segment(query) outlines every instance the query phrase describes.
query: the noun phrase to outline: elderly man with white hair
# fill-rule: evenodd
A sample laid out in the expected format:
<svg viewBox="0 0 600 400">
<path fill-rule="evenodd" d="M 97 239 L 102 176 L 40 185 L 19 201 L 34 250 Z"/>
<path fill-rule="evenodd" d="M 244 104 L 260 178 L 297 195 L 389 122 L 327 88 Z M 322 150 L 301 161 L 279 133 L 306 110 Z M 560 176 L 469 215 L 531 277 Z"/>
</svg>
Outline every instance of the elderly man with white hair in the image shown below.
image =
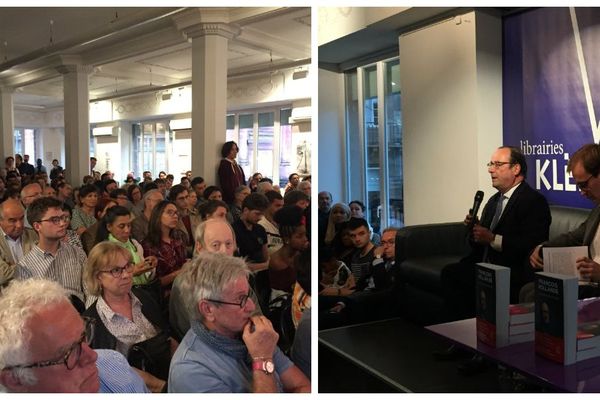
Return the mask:
<svg viewBox="0 0 600 400">
<path fill-rule="evenodd" d="M 83 320 L 71 304 L 64 289 L 55 282 L 39 279 L 31 279 L 23 281 L 13 281 L 0 295 L 0 378 L 0 391 L 35 393 L 91 393 L 95 392 L 110 393 L 124 393 L 149 392 L 142 380 L 129 366 L 126 359 L 118 352 L 110 350 L 93 350 L 88 346 L 92 333 L 90 320 Z"/>
<path fill-rule="evenodd" d="M 202 392 L 225 393 L 264 392 L 268 393 L 283 392 L 310 392 L 310 381 L 277 347 L 278 336 L 267 317 L 254 315 L 255 304 L 250 296 L 248 278 L 249 270 L 243 259 L 215 253 L 206 253 L 198 255 L 181 275 L 185 275 L 182 290 L 186 304 L 193 318 L 190 329 L 184 337 L 171 361 L 168 386 L 169 392 Z"/>
</svg>

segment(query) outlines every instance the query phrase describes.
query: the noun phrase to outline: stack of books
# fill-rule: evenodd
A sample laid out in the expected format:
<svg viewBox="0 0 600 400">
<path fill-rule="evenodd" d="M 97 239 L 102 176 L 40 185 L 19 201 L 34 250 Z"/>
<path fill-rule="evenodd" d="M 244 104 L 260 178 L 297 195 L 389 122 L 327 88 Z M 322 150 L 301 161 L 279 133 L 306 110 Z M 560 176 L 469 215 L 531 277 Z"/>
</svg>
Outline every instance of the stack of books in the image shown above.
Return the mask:
<svg viewBox="0 0 600 400">
<path fill-rule="evenodd" d="M 513 344 L 534 341 L 535 335 L 535 315 L 534 313 L 535 303 L 529 303 L 513 304 L 509 305 L 509 344 Z"/>
</svg>

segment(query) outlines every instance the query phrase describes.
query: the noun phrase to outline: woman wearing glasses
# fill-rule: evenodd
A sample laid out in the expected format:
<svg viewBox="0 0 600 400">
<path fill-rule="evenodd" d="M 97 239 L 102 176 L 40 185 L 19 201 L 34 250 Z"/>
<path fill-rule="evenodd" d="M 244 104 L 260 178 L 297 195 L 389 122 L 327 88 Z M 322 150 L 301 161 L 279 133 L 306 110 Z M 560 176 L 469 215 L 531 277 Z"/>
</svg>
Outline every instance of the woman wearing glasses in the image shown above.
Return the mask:
<svg viewBox="0 0 600 400">
<path fill-rule="evenodd" d="M 165 391 L 171 357 L 178 343 L 168 335 L 168 326 L 162 316 L 159 306 L 146 292 L 132 288 L 134 265 L 129 251 L 116 243 L 106 241 L 95 246 L 90 253 L 83 274 L 84 280 L 91 294 L 99 296 L 97 300 L 85 311 L 84 316 L 96 319 L 91 347 L 95 349 L 113 349 L 123 354 L 153 392 Z"/>
<path fill-rule="evenodd" d="M 174 279 L 181 272 L 181 268 L 186 261 L 185 233 L 177 228 L 179 218 L 177 207 L 172 202 L 164 200 L 157 205 L 152 212 L 149 223 L 147 236 L 142 242 L 143 251 L 146 256 L 155 256 L 158 260 L 156 268 L 156 273 L 163 291 L 163 298 L 167 298 Z"/>
<path fill-rule="evenodd" d="M 100 220 L 96 238 L 96 244 L 106 241 L 115 243 L 126 249 L 129 253 L 134 264 L 133 277 L 133 286 L 138 286 L 152 295 L 158 303 L 160 300 L 160 287 L 155 276 L 155 269 L 158 261 L 155 256 L 144 257 L 144 251 L 140 243 L 131 237 L 131 222 L 132 218 L 130 213 L 125 207 L 119 206 L 114 206 L 105 211 L 104 217 Z"/>
</svg>

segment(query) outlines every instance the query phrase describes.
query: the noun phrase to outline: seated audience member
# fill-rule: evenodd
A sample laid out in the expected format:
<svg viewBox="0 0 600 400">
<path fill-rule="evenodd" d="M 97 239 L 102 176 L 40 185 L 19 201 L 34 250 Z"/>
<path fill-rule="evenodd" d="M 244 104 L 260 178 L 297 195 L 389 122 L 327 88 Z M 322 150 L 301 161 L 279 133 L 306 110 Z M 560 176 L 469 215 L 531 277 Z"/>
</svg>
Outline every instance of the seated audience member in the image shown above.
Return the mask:
<svg viewBox="0 0 600 400">
<path fill-rule="evenodd" d="M 144 393 L 148 391 L 143 381 L 132 369 L 122 355 L 112 350 L 93 350 L 88 346 L 92 335 L 91 320 L 83 320 L 70 303 L 64 289 L 57 283 L 45 280 L 38 279 L 19 282 L 15 281 L 5 289 L 0 297 L 0 375 L 0 391 L 27 393 Z"/>
<path fill-rule="evenodd" d="M 257 222 L 263 217 L 264 213 L 268 206 L 268 200 L 264 195 L 257 193 L 253 193 L 246 197 L 242 205 L 242 213 L 240 219 L 232 224 L 236 237 L 240 257 L 247 257 L 248 267 L 253 271 L 258 271 L 266 269 L 268 265 L 267 235 L 265 229 Z"/>
<path fill-rule="evenodd" d="M 83 250 L 83 245 L 80 237 L 74 230 L 70 229 L 70 226 L 67 226 L 67 232 L 63 240 L 64 241 Z M 72 209 L 67 205 L 63 201 L 63 215 L 71 220 L 72 218 Z"/>
<path fill-rule="evenodd" d="M 167 195 L 167 184 L 166 179 L 162 178 L 158 178 L 154 180 L 154 182 L 157 186 L 157 188 L 166 199 Z"/>
<path fill-rule="evenodd" d="M 192 262 L 189 268 L 185 269 L 182 288 L 188 309 L 194 317 L 191 326 L 174 355 L 171 363 L 168 387 L 169 392 L 201 392 L 232 393 L 255 392 L 310 392 L 310 381 L 277 347 L 278 336 L 268 319 L 263 316 L 253 316 L 255 305 L 249 296 L 248 269 L 243 259 L 212 253 L 201 253 Z M 252 360 L 251 369 L 247 360 Z"/>
<path fill-rule="evenodd" d="M 129 211 L 123 207 L 117 206 L 108 208 L 99 223 L 96 239 L 96 244 L 107 241 L 117 244 L 126 249 L 130 254 L 134 267 L 132 280 L 135 287 L 148 292 L 158 303 L 160 300 L 160 285 L 156 277 L 155 269 L 158 261 L 156 257 L 152 256 L 144 257 L 144 251 L 140 243 L 131 237 L 131 215 Z"/>
<path fill-rule="evenodd" d="M 295 260 L 299 254 L 309 246 L 306 234 L 305 218 L 301 209 L 296 206 L 285 206 L 275 213 L 275 218 L 284 244 L 281 248 L 272 254 L 269 259 L 269 280 L 271 289 L 291 293 L 296 282 L 296 271 L 294 267 Z"/>
<path fill-rule="evenodd" d="M 272 180 L 268 178 L 262 178 L 258 183 L 256 192 L 263 195 L 270 191 L 273 191 L 274 189 L 272 184 Z"/>
<path fill-rule="evenodd" d="M 296 190 L 300 181 L 300 176 L 296 173 L 291 173 L 288 178 L 288 182 L 284 190 L 284 193 L 287 193 L 292 190 Z"/>
<path fill-rule="evenodd" d="M 305 310 L 310 309 L 311 305 L 311 260 L 310 249 L 305 249 L 294 259 L 294 268 L 297 272 L 297 280 L 293 288 L 292 303 L 292 320 L 295 328 L 297 326 Z"/>
<path fill-rule="evenodd" d="M 73 211 L 73 218 L 71 221 L 71 229 L 75 230 L 80 235 L 90 226 L 97 222 L 95 214 L 96 208 L 98 201 L 98 193 L 97 188 L 93 185 L 85 185 L 80 188 L 79 192 L 80 204 L 77 205 Z"/>
<path fill-rule="evenodd" d="M 143 204 L 144 204 L 142 213 L 136 216 L 132 223 L 132 237 L 141 243 L 147 237 L 149 223 L 152 212 L 157 204 L 158 204 L 165 199 L 158 189 L 152 189 L 144 193 L 143 200 Z"/>
<path fill-rule="evenodd" d="M 361 218 L 351 218 L 348 224 L 351 239 L 356 249 L 351 259 L 349 267 L 355 279 L 357 290 L 362 290 L 368 287 L 370 275 L 371 265 L 374 259 L 375 246 L 370 240 L 369 226 L 366 220 Z"/>
<path fill-rule="evenodd" d="M 598 229 L 600 221 L 600 181 L 597 177 L 600 173 L 600 145 L 595 143 L 582 146 L 572 155 L 568 163 L 567 171 L 572 173 L 575 184 L 583 196 L 596 204 L 586 220 L 577 228 L 570 232 L 566 232 L 557 237 L 536 246 L 530 255 L 530 263 L 534 271 L 539 271 L 543 270 L 542 247 L 553 247 L 589 246 L 589 256 L 578 258 L 576 266 L 582 280 L 596 283 L 600 282 L 600 249 L 597 244 Z M 600 296 L 600 291 L 597 285 L 579 285 L 579 299 Z M 533 301 L 534 295 L 533 282 L 521 289 L 521 301 Z"/>
<path fill-rule="evenodd" d="M 197 201 L 197 195 L 195 191 L 190 187 L 187 188 L 188 192 L 188 202 L 187 209 L 189 214 L 195 218 L 200 222 L 202 221 L 202 218 L 199 211 L 196 207 Z"/>
<path fill-rule="evenodd" d="M 200 219 L 190 214 L 188 210 L 188 200 L 189 198 L 188 191 L 183 185 L 174 185 L 169 192 L 168 200 L 172 202 L 176 205 L 179 218 L 177 228 L 187 234 L 185 235 L 186 241 L 186 247 L 189 255 L 191 256 L 194 244 L 194 232 L 200 221 Z"/>
<path fill-rule="evenodd" d="M 97 222 L 88 227 L 85 232 L 81 236 L 81 242 L 84 250 L 87 255 L 97 242 L 97 235 L 100 224 L 101 219 L 106 215 L 107 210 L 118 205 L 114 199 L 105 200 L 100 200 L 97 205 L 96 210 L 96 214 Z"/>
<path fill-rule="evenodd" d="M 298 184 L 298 186 L 297 190 L 302 192 L 310 198 L 311 196 L 311 181 L 309 180 L 304 180 Z"/>
<path fill-rule="evenodd" d="M 199 210 L 200 216 L 202 221 L 218 218 L 222 219 L 227 220 L 228 208 L 225 202 L 218 200 L 211 200 L 205 202 L 201 205 Z"/>
<path fill-rule="evenodd" d="M 7 284 L 13 277 L 15 266 L 33 247 L 38 239 L 35 231 L 24 227 L 24 208 L 18 200 L 8 199 L 0 204 L 0 283 L 0 287 Z"/>
<path fill-rule="evenodd" d="M 182 176 L 180 179 L 180 184 L 187 188 L 185 189 L 192 189 L 190 179 L 186 176 Z"/>
<path fill-rule="evenodd" d="M 269 205 L 265 211 L 263 218 L 260 219 L 258 223 L 265 229 L 267 236 L 267 248 L 270 255 L 280 249 L 283 245 L 283 241 L 279 232 L 278 225 L 274 218 L 275 213 L 283 207 L 284 203 L 283 198 L 279 192 L 275 191 L 268 191 L 265 195 L 269 202 Z"/>
<path fill-rule="evenodd" d="M 110 198 L 116 200 L 119 206 L 120 206 L 124 207 L 131 211 L 132 205 L 128 198 L 127 194 L 127 190 L 122 188 L 116 188 L 110 192 Z"/>
<path fill-rule="evenodd" d="M 57 194 L 55 190 L 52 186 L 49 185 L 45 187 L 43 191 L 43 196 L 50 197 L 56 197 L 56 193 Z"/>
<path fill-rule="evenodd" d="M 136 216 L 140 215 L 143 211 L 143 197 L 141 189 L 137 184 L 132 184 L 127 187 L 127 196 L 132 205 L 132 209 L 131 210 L 134 214 Z"/>
<path fill-rule="evenodd" d="M 241 206 L 244 199 L 251 193 L 250 188 L 245 185 L 240 185 L 235 189 L 234 194 L 234 199 L 230 206 L 230 211 L 234 221 L 240 218 L 242 210 Z"/>
<path fill-rule="evenodd" d="M 154 392 L 162 392 L 168 376 L 168 370 L 172 352 L 178 344 L 168 336 L 168 324 L 163 320 L 159 304 L 144 291 L 132 289 L 132 279 L 135 266 L 128 250 L 113 242 L 103 242 L 95 246 L 92 250 L 84 271 L 84 279 L 91 294 L 99 297 L 82 315 L 94 319 L 94 334 L 90 346 L 95 349 L 108 349 L 115 350 L 127 357 L 130 363 L 140 375 L 148 387 Z"/>
<path fill-rule="evenodd" d="M 110 194 L 115 190 L 118 188 L 118 184 L 113 178 L 102 179 L 102 198 L 106 199 L 110 198 Z M 104 174 L 108 174 L 108 172 Z"/>
<path fill-rule="evenodd" d="M 206 200 L 204 197 L 204 192 L 207 186 L 206 182 L 203 178 L 198 176 L 199 177 L 195 177 L 191 180 L 190 184 L 192 188 L 196 193 L 197 197 L 197 203 L 194 207 L 199 208 Z"/>
<path fill-rule="evenodd" d="M 223 219 L 210 219 L 200 224 L 196 230 L 195 255 L 204 252 L 217 252 L 233 256 L 237 247 L 233 230 L 229 224 Z M 181 287 L 184 274 L 180 274 L 173 283 L 172 289 L 169 301 L 169 313 L 170 323 L 176 337 L 182 338 L 188 330 L 190 326 L 190 321 L 189 314 L 182 298 Z M 191 261 L 185 264 L 182 269 L 188 268 Z M 253 291 L 251 298 L 256 301 L 256 296 Z M 257 310 L 262 316 L 262 312 L 257 308 Z"/>
<path fill-rule="evenodd" d="M 338 231 L 335 236 L 330 246 L 322 246 L 321 249 L 326 248 L 330 248 L 337 259 L 343 262 L 347 265 L 350 265 L 352 256 L 355 250 L 354 245 L 350 236 L 350 230 L 348 226 L 348 222 L 342 222 L 337 227 Z"/>
<path fill-rule="evenodd" d="M 148 233 L 142 244 L 145 256 L 155 256 L 158 260 L 156 269 L 156 273 L 162 289 L 163 298 L 168 298 L 171 286 L 174 279 L 181 271 L 181 267 L 187 260 L 186 254 L 184 233 L 177 229 L 178 218 L 177 207 L 171 202 L 164 200 L 157 205 L 154 209 L 151 216 L 148 229 Z"/>
<path fill-rule="evenodd" d="M 31 183 L 24 186 L 21 191 L 20 196 L 21 201 L 23 206 L 25 210 L 25 227 L 32 228 L 27 218 L 27 210 L 30 204 L 35 200 L 43 196 L 43 192 L 41 186 L 37 183 Z"/>
<path fill-rule="evenodd" d="M 351 217 L 358 218 L 362 218 L 366 219 L 364 212 L 366 210 L 365 206 L 361 201 L 357 200 L 352 200 L 348 205 L 350 209 L 351 213 Z M 375 245 L 379 246 L 381 239 L 379 234 L 373 232 L 373 228 L 372 228 L 369 223 L 369 227 L 371 235 L 371 240 Z"/>
<path fill-rule="evenodd" d="M 16 265 L 14 278 L 20 280 L 32 278 L 43 278 L 55 281 L 65 288 L 77 310 L 83 311 L 86 298 L 81 278 L 86 256 L 82 249 L 67 243 L 63 242 L 69 222 L 69 217 L 64 213 L 63 204 L 60 200 L 50 197 L 43 197 L 36 200 L 30 205 L 28 216 L 30 223 L 38 235 L 39 241 Z"/>
<path fill-rule="evenodd" d="M 321 277 L 319 284 L 319 296 L 347 296 L 355 291 L 356 282 L 348 266 L 342 261 L 337 259 L 332 249 L 327 248 L 319 249 L 319 253 Z"/>
<path fill-rule="evenodd" d="M 73 190 L 72 186 L 68 183 L 63 181 L 57 185 L 57 198 L 62 201 L 72 209 L 76 206 L 73 199 Z"/>
<path fill-rule="evenodd" d="M 250 189 L 252 194 L 253 193 L 257 191 L 257 187 L 259 182 L 262 178 L 262 174 L 258 172 L 257 172 L 252 175 L 252 176 L 248 181 L 248 186 Z"/>
<path fill-rule="evenodd" d="M 323 247 L 325 235 L 327 231 L 330 212 L 331 205 L 332 201 L 332 196 L 328 191 L 323 191 L 318 193 L 318 238 L 319 248 Z"/>
<path fill-rule="evenodd" d="M 203 194 L 205 201 L 216 200 L 223 201 L 221 189 L 217 186 L 209 186 L 204 190 Z"/>
<path fill-rule="evenodd" d="M 290 206 L 295 205 L 303 210 L 307 208 L 310 204 L 310 198 L 304 193 L 298 190 L 294 190 L 289 192 L 284 195 L 284 206 Z"/>
<path fill-rule="evenodd" d="M 337 203 L 332 206 L 330 211 L 327 225 L 327 229 L 325 233 L 324 240 L 324 245 L 331 245 L 332 242 L 338 230 L 338 224 L 345 222 L 350 220 L 350 215 L 351 213 L 349 208 L 346 204 L 342 203 Z"/>
</svg>

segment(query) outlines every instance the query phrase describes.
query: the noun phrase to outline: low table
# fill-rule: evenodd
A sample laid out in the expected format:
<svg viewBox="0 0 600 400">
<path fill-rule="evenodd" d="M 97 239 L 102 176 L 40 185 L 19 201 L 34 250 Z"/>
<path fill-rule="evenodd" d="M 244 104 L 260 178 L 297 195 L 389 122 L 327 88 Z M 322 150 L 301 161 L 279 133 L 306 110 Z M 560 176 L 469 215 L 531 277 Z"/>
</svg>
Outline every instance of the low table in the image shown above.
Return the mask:
<svg viewBox="0 0 600 400">
<path fill-rule="evenodd" d="M 385 320 L 319 331 L 319 389 L 322 393 L 327 380 L 339 380 L 347 383 L 333 390 L 339 392 L 362 391 L 361 380 L 365 380 L 365 373 L 382 383 L 373 390 L 366 386 L 365 391 L 392 392 L 390 391 L 431 393 L 464 392 L 501 392 L 496 371 L 488 371 L 480 375 L 475 379 L 458 375 L 455 362 L 436 362 L 431 352 L 445 350 L 448 346 L 446 341 L 425 331 L 423 327 L 399 318 Z M 345 363 L 338 366 L 334 363 Z"/>
<path fill-rule="evenodd" d="M 536 355 L 534 348 L 534 342 L 521 343 L 499 348 L 489 346 L 477 340 L 476 333 L 476 320 L 470 319 L 429 326 L 426 329 L 440 336 L 461 347 L 476 351 L 486 358 L 511 368 L 532 379 L 557 391 L 570 392 L 600 392 L 600 358 L 589 359 L 567 366 L 556 363 Z"/>
</svg>

